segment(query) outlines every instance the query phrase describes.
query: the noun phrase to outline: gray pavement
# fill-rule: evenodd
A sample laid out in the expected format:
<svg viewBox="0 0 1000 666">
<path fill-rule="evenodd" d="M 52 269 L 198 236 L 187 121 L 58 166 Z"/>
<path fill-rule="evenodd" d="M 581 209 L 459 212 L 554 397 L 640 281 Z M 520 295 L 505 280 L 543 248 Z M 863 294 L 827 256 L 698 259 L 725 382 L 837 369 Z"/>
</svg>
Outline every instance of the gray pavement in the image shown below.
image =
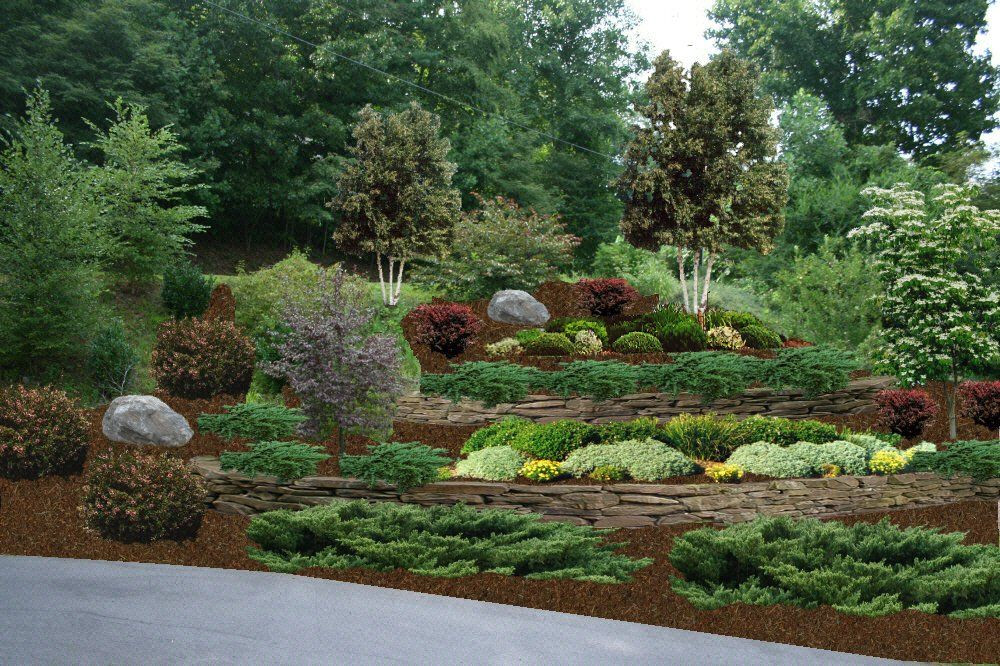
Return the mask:
<svg viewBox="0 0 1000 666">
<path fill-rule="evenodd" d="M 166 565 L 32 557 L 0 556 L 0 664 L 390 664 L 702 664 L 899 664 L 861 656 L 632 623 L 281 574 Z"/>
</svg>

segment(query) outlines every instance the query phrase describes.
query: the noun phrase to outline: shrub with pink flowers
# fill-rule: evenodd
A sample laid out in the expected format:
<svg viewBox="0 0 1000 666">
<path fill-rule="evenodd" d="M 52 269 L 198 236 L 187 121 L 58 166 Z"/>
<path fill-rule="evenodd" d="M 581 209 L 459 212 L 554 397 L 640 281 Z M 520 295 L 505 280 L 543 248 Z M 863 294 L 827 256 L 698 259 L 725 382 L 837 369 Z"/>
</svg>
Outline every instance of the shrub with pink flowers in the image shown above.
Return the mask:
<svg viewBox="0 0 1000 666">
<path fill-rule="evenodd" d="M 202 480 L 193 474 L 181 459 L 157 455 L 145 455 L 126 449 L 102 453 L 90 465 L 84 496 L 82 511 L 87 528 L 98 532 L 102 537 L 124 542 L 148 542 L 161 539 L 182 540 L 196 535 L 205 511 L 205 488 Z"/>
<path fill-rule="evenodd" d="M 449 357 L 455 356 L 463 352 L 482 329 L 484 325 L 482 321 L 468 306 L 454 303 L 433 303 L 420 305 L 407 315 L 414 323 L 417 341 L 427 345 L 434 351 L 444 354 Z"/>
<path fill-rule="evenodd" d="M 972 421 L 993 431 L 1000 430 L 1000 381 L 969 381 L 961 384 L 958 389 L 962 405 L 961 414 Z"/>
<path fill-rule="evenodd" d="M 639 299 L 639 292 L 624 279 L 618 278 L 599 278 L 597 279 L 581 279 L 576 283 L 576 287 L 581 294 L 582 305 L 592 314 L 598 316 L 614 316 L 622 313 L 627 306 Z"/>
<path fill-rule="evenodd" d="M 218 319 L 190 318 L 166 322 L 160 328 L 152 355 L 151 371 L 159 387 L 172 395 L 185 398 L 209 398 L 221 394 L 240 395 L 249 388 L 253 373 L 255 360 L 255 345 L 234 322 Z"/>
<path fill-rule="evenodd" d="M 905 438 L 915 437 L 921 433 L 927 424 L 937 413 L 938 407 L 934 399 L 925 391 L 917 389 L 894 389 L 880 391 L 875 397 L 875 401 L 878 407 L 878 414 L 879 424 L 893 433 L 897 433 Z"/>
<path fill-rule="evenodd" d="M 89 423 L 86 412 L 62 391 L 47 387 L 31 389 L 18 385 L 0 390 L 0 477 L 15 479 L 32 479 L 51 474 L 73 474 L 81 469 L 87 452 Z"/>
</svg>

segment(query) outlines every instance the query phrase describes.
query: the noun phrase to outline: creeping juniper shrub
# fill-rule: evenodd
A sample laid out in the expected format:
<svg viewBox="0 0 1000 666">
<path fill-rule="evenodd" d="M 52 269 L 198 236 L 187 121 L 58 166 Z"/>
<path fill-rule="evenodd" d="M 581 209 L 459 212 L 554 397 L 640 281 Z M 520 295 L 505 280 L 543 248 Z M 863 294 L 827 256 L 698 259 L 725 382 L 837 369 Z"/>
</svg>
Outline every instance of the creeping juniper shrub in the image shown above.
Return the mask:
<svg viewBox="0 0 1000 666">
<path fill-rule="evenodd" d="M 294 435 L 297 427 L 305 418 L 300 409 L 262 403 L 241 403 L 223 407 L 226 412 L 219 414 L 202 414 L 198 419 L 199 430 L 217 435 L 228 440 L 240 438 L 256 441 L 272 441 L 289 439 Z"/>
<path fill-rule="evenodd" d="M 201 273 L 200 269 L 188 262 L 183 262 L 170 267 L 164 272 L 161 298 L 164 306 L 173 317 L 177 319 L 201 316 L 208 307 L 214 283 L 214 279 Z"/>
<path fill-rule="evenodd" d="M 552 392 L 567 397 L 573 395 L 586 395 L 599 401 L 632 393 L 637 389 L 635 367 L 624 363 L 587 360 L 589 361 L 576 361 L 566 364 L 561 371 L 548 373 L 549 381 L 546 388 Z"/>
<path fill-rule="evenodd" d="M 507 402 L 512 403 L 523 399 L 529 390 L 544 385 L 545 374 L 536 368 L 517 365 L 505 361 L 497 362 L 484 362 L 480 361 L 460 364 L 454 367 L 454 372 L 445 374 L 422 374 L 420 380 L 421 391 L 426 394 L 442 395 L 456 402 L 465 397 L 476 400 L 481 400 L 488 407 Z"/>
<path fill-rule="evenodd" d="M 262 475 L 274 476 L 285 481 L 289 481 L 316 474 L 318 463 L 331 457 L 321 446 L 309 445 L 297 442 L 281 441 L 261 441 L 248 444 L 249 452 L 223 452 L 219 457 L 222 470 L 234 469 L 246 476 L 251 477 Z"/>
<path fill-rule="evenodd" d="M 961 475 L 980 480 L 1000 478 L 1000 439 L 989 441 L 958 441 L 948 443 L 946 450 L 933 452 L 918 450 L 911 457 L 911 468 L 917 471 L 930 471 L 948 477 Z"/>
<path fill-rule="evenodd" d="M 340 461 L 340 469 L 343 474 L 363 480 L 373 487 L 380 481 L 395 485 L 400 492 L 438 480 L 440 467 L 449 465 L 453 462 L 444 449 L 432 448 L 418 442 L 390 442 L 368 446 L 368 455 L 344 455 Z"/>
</svg>

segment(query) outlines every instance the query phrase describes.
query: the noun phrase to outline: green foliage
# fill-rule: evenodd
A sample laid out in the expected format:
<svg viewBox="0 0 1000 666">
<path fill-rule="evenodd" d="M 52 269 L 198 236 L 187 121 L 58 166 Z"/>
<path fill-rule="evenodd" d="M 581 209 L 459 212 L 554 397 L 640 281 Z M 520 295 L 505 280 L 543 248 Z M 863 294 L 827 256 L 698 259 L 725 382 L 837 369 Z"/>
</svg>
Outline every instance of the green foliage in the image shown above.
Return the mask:
<svg viewBox="0 0 1000 666">
<path fill-rule="evenodd" d="M 601 467 L 615 467 L 625 470 L 633 480 L 654 482 L 665 478 L 689 475 L 701 470 L 694 462 L 667 444 L 653 440 L 630 440 L 613 444 L 597 444 L 574 450 L 562 464 L 563 471 L 579 478 Z"/>
<path fill-rule="evenodd" d="M 607 465 L 603 465 L 594 468 L 588 477 L 600 483 L 615 483 L 624 480 L 627 473 L 621 468 Z"/>
<path fill-rule="evenodd" d="M 128 393 L 134 382 L 139 359 L 139 355 L 128 340 L 123 326 L 120 320 L 113 320 L 94 337 L 89 344 L 87 366 L 93 384 L 103 398 L 112 399 Z"/>
<path fill-rule="evenodd" d="M 253 517 L 247 531 L 248 538 L 259 545 L 248 550 L 249 556 L 275 571 L 293 573 L 306 567 L 359 568 L 389 571 L 402 568 L 417 574 L 450 578 L 486 573 L 521 576 L 534 580 L 567 579 L 606 583 L 626 582 L 634 572 L 652 563 L 649 559 L 634 560 L 614 553 L 619 544 L 605 543 L 601 530 L 562 523 L 541 521 L 538 514 L 520 514 L 500 509 L 479 510 L 462 504 L 426 508 L 410 505 L 358 501 L 337 502 L 296 512 L 276 511 Z"/>
<path fill-rule="evenodd" d="M 807 397 L 833 392 L 847 385 L 852 371 L 858 369 L 858 363 L 853 355 L 833 348 L 815 346 L 809 347 L 780 349 L 773 362 L 762 366 L 761 378 L 763 383 L 776 389 L 791 388 L 800 388 L 804 390 Z"/>
<path fill-rule="evenodd" d="M 564 419 L 523 429 L 512 438 L 511 447 L 534 458 L 550 460 L 562 461 L 573 451 L 598 441 L 599 432 L 597 427 L 583 422 L 569 419 Z"/>
<path fill-rule="evenodd" d="M 636 372 L 634 367 L 621 363 L 611 363 L 603 361 L 586 360 L 567 363 L 561 371 L 547 373 L 545 387 L 550 391 L 566 397 L 573 395 L 585 395 L 600 401 L 634 392 L 636 388 Z"/>
<path fill-rule="evenodd" d="M 740 349 L 746 344 L 743 338 L 737 329 L 725 325 L 711 328 L 707 330 L 707 338 L 708 346 L 713 349 L 736 350 Z"/>
<path fill-rule="evenodd" d="M 590 330 L 582 330 L 576 333 L 574 340 L 574 349 L 575 353 L 586 356 L 591 356 L 600 353 L 603 349 L 603 345 L 597 334 Z"/>
<path fill-rule="evenodd" d="M 203 275 L 198 267 L 187 261 L 182 261 L 167 267 L 164 273 L 161 294 L 161 299 L 165 308 L 177 319 L 192 317 L 201 317 L 207 308 L 214 285 L 214 278 Z"/>
<path fill-rule="evenodd" d="M 912 456 L 911 467 L 917 471 L 931 471 L 944 476 L 970 476 L 977 480 L 993 479 L 1000 478 L 1000 439 L 990 441 L 962 441 L 950 442 L 946 450 L 934 452 L 926 451 L 918 451 Z"/>
<path fill-rule="evenodd" d="M 839 440 L 836 426 L 811 419 L 790 419 L 779 417 L 752 415 L 740 421 L 733 436 L 738 445 L 764 441 L 787 447 L 802 441 L 820 444 Z"/>
<path fill-rule="evenodd" d="M 239 438 L 255 441 L 273 441 L 290 439 L 294 435 L 296 428 L 305 418 L 300 409 L 259 402 L 253 403 L 246 402 L 224 407 L 225 413 L 217 414 L 202 414 L 198 419 L 199 430 L 217 435 L 228 440 Z"/>
<path fill-rule="evenodd" d="M 466 454 L 486 448 L 497 446 L 509 446 L 517 435 L 525 430 L 535 427 L 531 421 L 517 417 L 505 417 L 500 420 L 477 430 L 468 438 L 462 448 L 461 453 Z"/>
<path fill-rule="evenodd" d="M 80 471 L 86 458 L 89 442 L 89 419 L 87 413 L 62 391 L 50 387 L 28 388 L 21 385 L 0 388 L 0 477 L 11 479 L 33 479 L 52 474 L 74 474 Z"/>
<path fill-rule="evenodd" d="M 665 246 L 654 252 L 633 246 L 619 235 L 613 242 L 600 244 L 597 248 L 591 267 L 591 273 L 596 277 L 617 277 L 624 278 L 644 296 L 658 294 L 663 301 L 679 298 L 680 288 L 675 267 L 676 259 L 667 255 L 671 248 Z"/>
<path fill-rule="evenodd" d="M 520 476 L 533 481 L 542 482 L 550 481 L 559 477 L 562 473 L 560 463 L 552 460 L 530 460 L 524 465 L 520 471 Z"/>
<path fill-rule="evenodd" d="M 573 339 L 578 332 L 588 330 L 595 333 L 602 343 L 606 344 L 608 340 L 608 335 L 607 330 L 604 324 L 601 320 L 595 318 L 565 317 L 559 317 L 548 320 L 544 329 L 549 332 L 560 333 L 565 334 L 568 338 Z"/>
<path fill-rule="evenodd" d="M 494 343 L 486 344 L 484 348 L 488 356 L 494 357 L 520 353 L 522 350 L 521 344 L 514 338 L 504 338 Z"/>
<path fill-rule="evenodd" d="M 318 463 L 329 458 L 323 447 L 288 441 L 256 441 L 248 445 L 250 452 L 236 452 L 224 451 L 219 455 L 220 465 L 223 470 L 233 469 L 250 478 L 260 475 L 274 476 L 284 481 L 289 481 L 316 474 Z"/>
<path fill-rule="evenodd" d="M 545 332 L 540 329 L 523 329 L 515 332 L 515 339 L 523 346 L 540 337 Z"/>
<path fill-rule="evenodd" d="M 776 349 L 782 346 L 782 342 L 780 336 L 775 332 L 760 324 L 752 324 L 744 327 L 740 332 L 747 346 L 754 349 Z"/>
<path fill-rule="evenodd" d="M 873 434 L 863 433 L 848 433 L 846 432 L 841 435 L 842 439 L 858 446 L 864 449 L 869 460 L 875 453 L 881 451 L 897 451 L 896 446 Z"/>
<path fill-rule="evenodd" d="M 515 480 L 527 459 L 525 455 L 507 445 L 498 445 L 471 452 L 465 459 L 458 460 L 455 466 L 455 475 L 493 481 L 510 481 Z"/>
<path fill-rule="evenodd" d="M 673 364 L 651 365 L 645 367 L 645 380 L 639 384 L 655 386 L 666 392 L 675 394 L 690 393 L 700 395 L 705 403 L 741 393 L 753 383 L 758 381 L 768 362 L 751 357 L 725 352 L 694 352 L 675 355 Z"/>
<path fill-rule="evenodd" d="M 516 365 L 503 361 L 501 362 L 471 362 L 454 365 L 454 371 L 446 374 L 423 374 L 419 380 L 422 393 L 443 395 L 456 402 L 465 397 L 475 400 L 481 400 L 487 407 L 502 403 L 512 403 L 522 399 L 526 395 L 529 388 L 537 385 L 539 381 L 546 379 L 541 371 L 533 368 Z"/>
<path fill-rule="evenodd" d="M 854 475 L 864 475 L 868 473 L 868 463 L 869 455 L 864 448 L 846 441 L 836 441 L 819 444 L 805 441 L 796 443 L 788 448 L 788 452 L 809 464 L 814 474 L 821 474 L 824 465 L 837 465 L 845 474 Z"/>
<path fill-rule="evenodd" d="M 1000 616 L 1000 584 L 996 575 L 1000 565 L 1000 550 L 994 545 L 962 545 L 963 533 L 944 534 L 924 527 L 900 529 L 885 519 L 875 524 L 859 523 L 849 526 L 835 521 L 823 522 L 814 519 L 758 518 L 754 521 L 730 526 L 722 530 L 707 528 L 689 531 L 675 539 L 669 558 L 683 578 L 672 577 L 672 588 L 699 609 L 708 610 L 740 602 L 755 605 L 789 604 L 811 609 L 825 604 L 850 615 L 882 616 L 908 609 L 957 617 Z"/>
<path fill-rule="evenodd" d="M 561 333 L 544 333 L 526 343 L 524 347 L 525 353 L 530 355 L 551 356 L 566 356 L 573 355 L 575 351 L 574 345 L 567 336 Z"/>
<path fill-rule="evenodd" d="M 651 334 L 639 331 L 627 333 L 618 338 L 611 347 L 615 352 L 627 354 L 638 353 L 657 353 L 663 351 L 663 347 L 658 339 Z"/>
<path fill-rule="evenodd" d="M 806 477 L 812 475 L 813 469 L 809 463 L 793 454 L 790 450 L 772 443 L 762 441 L 739 446 L 725 462 L 731 465 L 736 465 L 751 473 L 766 476 L 781 478 L 791 478 Z"/>
<path fill-rule="evenodd" d="M 602 424 L 598 426 L 599 444 L 610 444 L 628 440 L 642 440 L 653 439 L 667 442 L 664 428 L 655 417 L 640 417 L 627 421 L 615 421 Z"/>
<path fill-rule="evenodd" d="M 707 334 L 694 318 L 688 318 L 672 324 L 657 327 L 654 334 L 661 343 L 663 350 L 670 352 L 696 352 L 706 349 L 708 345 Z"/>
<path fill-rule="evenodd" d="M 286 307 L 293 303 L 310 311 L 318 309 L 317 287 L 320 277 L 320 266 L 310 261 L 305 253 L 296 249 L 276 264 L 248 273 L 239 266 L 236 276 L 226 278 L 236 299 L 236 322 L 253 336 L 259 336 L 274 328 L 282 319 Z"/>
<path fill-rule="evenodd" d="M 444 449 L 432 448 L 417 442 L 391 442 L 368 446 L 368 455 L 359 456 L 347 455 L 341 457 L 340 469 L 343 474 L 364 480 L 374 488 L 379 480 L 394 485 L 402 492 L 437 480 L 440 468 L 451 464 L 452 460 Z"/>
<path fill-rule="evenodd" d="M 682 414 L 671 419 L 663 426 L 661 439 L 689 457 L 701 460 L 722 461 L 740 444 L 737 435 L 739 431 L 739 423 L 734 416 L 717 417 L 713 414 L 699 415 Z"/>
</svg>

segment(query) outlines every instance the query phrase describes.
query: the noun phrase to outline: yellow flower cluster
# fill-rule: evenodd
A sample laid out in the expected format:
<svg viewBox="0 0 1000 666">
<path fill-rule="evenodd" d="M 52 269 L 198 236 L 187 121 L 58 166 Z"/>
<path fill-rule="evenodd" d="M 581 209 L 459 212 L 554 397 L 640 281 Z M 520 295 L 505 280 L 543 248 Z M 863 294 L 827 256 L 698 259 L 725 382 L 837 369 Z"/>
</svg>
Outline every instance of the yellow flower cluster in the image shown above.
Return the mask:
<svg viewBox="0 0 1000 666">
<path fill-rule="evenodd" d="M 869 464 L 871 471 L 876 474 L 881 475 L 895 474 L 901 472 L 909 464 L 909 457 L 899 451 L 881 450 L 875 453 L 872 457 Z"/>
<path fill-rule="evenodd" d="M 706 475 L 714 481 L 718 483 L 731 483 L 739 481 L 744 475 L 744 469 L 737 465 L 723 464 L 708 467 L 705 471 Z"/>
<path fill-rule="evenodd" d="M 842 469 L 838 465 L 830 463 L 825 464 L 821 465 L 820 469 L 824 478 L 833 478 L 841 475 Z"/>
<path fill-rule="evenodd" d="M 524 464 L 520 471 L 520 475 L 528 479 L 536 481 L 549 481 L 554 479 L 561 475 L 561 467 L 560 463 L 550 460 L 533 460 Z"/>
</svg>

